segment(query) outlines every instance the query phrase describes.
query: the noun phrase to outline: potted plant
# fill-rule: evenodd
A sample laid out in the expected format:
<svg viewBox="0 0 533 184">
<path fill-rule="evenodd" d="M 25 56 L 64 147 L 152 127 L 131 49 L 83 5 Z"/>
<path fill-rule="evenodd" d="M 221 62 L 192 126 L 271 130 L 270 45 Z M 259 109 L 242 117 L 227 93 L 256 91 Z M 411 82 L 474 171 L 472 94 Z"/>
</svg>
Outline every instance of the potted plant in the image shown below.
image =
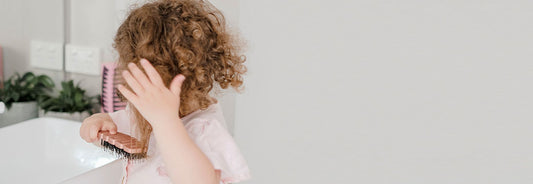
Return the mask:
<svg viewBox="0 0 533 184">
<path fill-rule="evenodd" d="M 68 119 L 81 122 L 95 112 L 95 111 L 99 96 L 88 97 L 85 93 L 86 91 L 79 87 L 79 84 L 75 85 L 72 80 L 68 81 L 65 81 L 61 83 L 62 90 L 59 92 L 59 96 L 55 97 L 47 96 L 43 98 L 39 105 L 42 109 L 38 112 L 40 117 L 55 117 L 59 118 Z"/>
<path fill-rule="evenodd" d="M 26 120 L 38 117 L 38 110 L 37 101 L 47 92 L 53 91 L 54 83 L 51 78 L 45 75 L 36 75 L 31 72 L 28 72 L 21 76 L 17 73 L 16 73 L 4 82 L 4 87 L 0 89 L 0 100 L 8 110 L 0 114 L 0 127 L 1 127 L 20 122 Z"/>
</svg>

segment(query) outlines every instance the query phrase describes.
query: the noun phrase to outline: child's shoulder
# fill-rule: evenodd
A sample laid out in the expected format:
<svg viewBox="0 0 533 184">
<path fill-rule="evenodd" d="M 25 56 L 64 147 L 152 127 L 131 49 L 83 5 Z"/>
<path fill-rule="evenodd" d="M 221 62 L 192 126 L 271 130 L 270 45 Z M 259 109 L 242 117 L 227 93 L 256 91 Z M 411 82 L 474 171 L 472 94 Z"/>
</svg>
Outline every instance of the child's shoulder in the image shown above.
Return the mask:
<svg viewBox="0 0 533 184">
<path fill-rule="evenodd" d="M 189 124 L 207 123 L 214 122 L 225 123 L 224 117 L 223 116 L 222 109 L 219 103 L 214 103 L 209 106 L 205 109 L 201 109 L 193 112 L 192 113 L 181 118 L 183 122 L 186 126 L 190 126 Z"/>
<path fill-rule="evenodd" d="M 186 116 L 181 118 L 187 130 L 194 135 L 207 133 L 206 130 L 228 131 L 225 122 L 221 107 L 219 103 L 214 103 L 216 104 L 212 104 L 205 109 L 198 110 Z"/>
</svg>

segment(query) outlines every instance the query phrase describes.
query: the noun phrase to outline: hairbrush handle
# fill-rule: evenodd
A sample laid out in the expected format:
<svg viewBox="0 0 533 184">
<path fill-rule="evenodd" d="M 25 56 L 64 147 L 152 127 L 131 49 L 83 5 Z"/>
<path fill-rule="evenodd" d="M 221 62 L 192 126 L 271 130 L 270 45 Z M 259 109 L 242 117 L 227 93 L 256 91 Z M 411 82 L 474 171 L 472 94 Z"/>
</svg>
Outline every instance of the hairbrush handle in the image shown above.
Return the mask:
<svg viewBox="0 0 533 184">
<path fill-rule="evenodd" d="M 144 153 L 147 151 L 142 149 L 142 146 L 140 142 L 136 139 L 126 134 L 125 134 L 118 132 L 116 134 L 112 134 L 108 131 L 99 131 L 98 136 L 101 140 L 113 145 L 118 148 L 122 149 L 127 152 L 131 154 L 140 153 Z"/>
</svg>

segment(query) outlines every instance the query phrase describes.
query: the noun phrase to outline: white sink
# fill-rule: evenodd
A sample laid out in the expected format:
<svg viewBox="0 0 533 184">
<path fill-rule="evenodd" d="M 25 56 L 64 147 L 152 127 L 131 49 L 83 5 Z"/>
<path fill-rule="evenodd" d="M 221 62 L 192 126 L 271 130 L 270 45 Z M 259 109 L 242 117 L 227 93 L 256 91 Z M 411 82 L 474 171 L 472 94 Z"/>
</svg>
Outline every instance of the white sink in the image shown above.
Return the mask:
<svg viewBox="0 0 533 184">
<path fill-rule="evenodd" d="M 73 121 L 55 118 L 37 118 L 12 125 L 6 127 L 0 128 L 0 159 L 0 183 L 59 183 L 66 180 L 83 174 L 116 160 L 114 156 L 106 152 L 94 145 L 85 142 L 79 136 L 80 122 Z M 118 173 L 116 177 L 120 177 L 119 159 L 112 168 L 114 172 Z"/>
</svg>

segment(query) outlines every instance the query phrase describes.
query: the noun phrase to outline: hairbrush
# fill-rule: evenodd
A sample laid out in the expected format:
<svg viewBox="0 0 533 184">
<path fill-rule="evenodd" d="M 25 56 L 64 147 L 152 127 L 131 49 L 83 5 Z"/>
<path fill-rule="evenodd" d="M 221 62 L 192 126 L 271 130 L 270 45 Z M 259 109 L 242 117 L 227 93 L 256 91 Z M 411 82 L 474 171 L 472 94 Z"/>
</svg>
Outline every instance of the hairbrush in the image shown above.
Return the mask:
<svg viewBox="0 0 533 184">
<path fill-rule="evenodd" d="M 97 134 L 100 140 L 100 144 L 104 147 L 105 150 L 112 153 L 120 158 L 125 158 L 129 160 L 134 160 L 146 158 L 147 154 L 147 149 L 143 149 L 142 144 L 136 139 L 128 135 L 118 132 L 116 134 L 112 134 L 107 131 L 101 131 Z"/>
</svg>

